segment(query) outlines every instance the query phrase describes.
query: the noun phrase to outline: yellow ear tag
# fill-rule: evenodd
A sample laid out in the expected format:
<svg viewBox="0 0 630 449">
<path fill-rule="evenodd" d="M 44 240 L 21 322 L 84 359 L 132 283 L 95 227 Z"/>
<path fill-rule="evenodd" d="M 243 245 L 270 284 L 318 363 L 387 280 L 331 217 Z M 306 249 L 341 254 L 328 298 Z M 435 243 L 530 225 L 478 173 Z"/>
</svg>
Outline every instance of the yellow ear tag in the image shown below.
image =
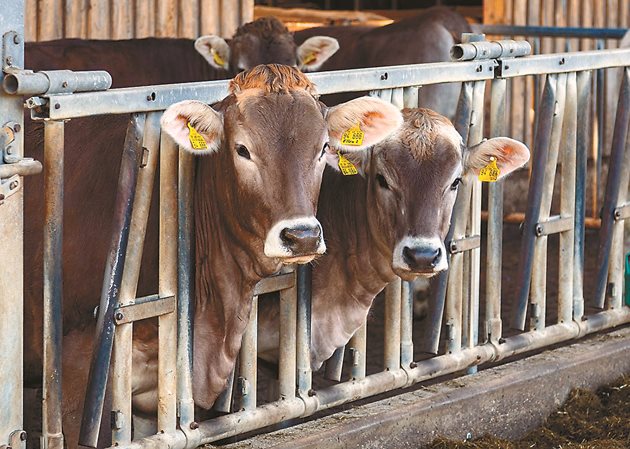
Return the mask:
<svg viewBox="0 0 630 449">
<path fill-rule="evenodd" d="M 341 145 L 355 146 L 359 146 L 363 144 L 364 132 L 360 128 L 358 124 L 349 129 L 343 133 L 341 140 Z"/>
<path fill-rule="evenodd" d="M 192 148 L 200 150 L 207 149 L 207 144 L 205 140 L 201 134 L 199 134 L 197 130 L 188 122 L 187 125 L 189 129 L 189 138 Z"/>
<path fill-rule="evenodd" d="M 478 179 L 483 182 L 496 182 L 500 174 L 500 170 L 497 165 L 495 157 L 491 157 L 489 163 L 483 168 L 479 171 Z"/>
<path fill-rule="evenodd" d="M 213 49 L 212 52 L 214 62 L 218 65 L 222 67 L 225 67 L 225 62 L 219 54 Z"/>
<path fill-rule="evenodd" d="M 306 65 L 316 60 L 316 56 L 315 52 L 312 52 L 305 56 L 305 57 L 302 62 L 302 64 Z"/>
<path fill-rule="evenodd" d="M 338 156 L 339 160 L 338 165 L 343 175 L 348 176 L 359 174 L 357 169 L 352 162 L 345 157 L 338 150 Z"/>
</svg>

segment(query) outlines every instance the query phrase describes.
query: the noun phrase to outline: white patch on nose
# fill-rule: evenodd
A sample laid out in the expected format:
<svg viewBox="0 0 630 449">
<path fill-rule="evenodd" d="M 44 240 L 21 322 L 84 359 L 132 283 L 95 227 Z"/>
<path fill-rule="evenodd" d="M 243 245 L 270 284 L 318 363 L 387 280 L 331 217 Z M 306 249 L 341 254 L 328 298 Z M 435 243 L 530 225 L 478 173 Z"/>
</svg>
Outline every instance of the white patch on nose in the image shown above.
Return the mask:
<svg viewBox="0 0 630 449">
<path fill-rule="evenodd" d="M 395 247 L 393 254 L 392 268 L 399 271 L 422 274 L 431 275 L 447 269 L 448 268 L 447 255 L 444 244 L 441 239 L 434 237 L 430 238 L 406 236 Z M 405 247 L 413 248 L 418 247 L 430 248 L 431 249 L 440 250 L 441 257 L 437 265 L 431 269 L 422 272 L 418 272 L 408 265 L 404 258 L 403 251 Z"/>
<path fill-rule="evenodd" d="M 306 216 L 291 219 L 287 219 L 279 221 L 270 229 L 267 235 L 264 246 L 264 254 L 268 257 L 275 258 L 294 259 L 289 262 L 307 262 L 310 260 L 301 260 L 306 256 L 322 255 L 326 250 L 323 235 L 323 231 L 319 222 L 314 216 Z M 281 235 L 281 231 L 286 228 L 290 229 L 299 227 L 318 227 L 320 230 L 320 237 L 318 246 L 315 252 L 309 255 L 295 254 L 282 240 Z"/>
</svg>

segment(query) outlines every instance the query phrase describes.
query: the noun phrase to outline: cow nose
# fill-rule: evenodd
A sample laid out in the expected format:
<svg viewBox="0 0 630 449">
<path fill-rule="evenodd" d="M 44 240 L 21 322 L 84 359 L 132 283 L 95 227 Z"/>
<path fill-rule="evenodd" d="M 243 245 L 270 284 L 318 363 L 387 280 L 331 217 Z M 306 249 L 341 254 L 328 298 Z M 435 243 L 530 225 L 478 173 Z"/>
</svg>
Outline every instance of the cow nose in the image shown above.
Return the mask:
<svg viewBox="0 0 630 449">
<path fill-rule="evenodd" d="M 294 256 L 305 255 L 310 255 L 316 253 L 320 245 L 322 232 L 320 226 L 312 225 L 299 225 L 292 227 L 286 227 L 280 231 L 280 237 L 284 245 L 292 252 Z"/>
<path fill-rule="evenodd" d="M 404 260 L 411 270 L 433 270 L 440 264 L 442 257 L 442 251 L 440 247 L 420 246 L 409 247 L 405 246 L 403 249 L 403 254 Z"/>
</svg>

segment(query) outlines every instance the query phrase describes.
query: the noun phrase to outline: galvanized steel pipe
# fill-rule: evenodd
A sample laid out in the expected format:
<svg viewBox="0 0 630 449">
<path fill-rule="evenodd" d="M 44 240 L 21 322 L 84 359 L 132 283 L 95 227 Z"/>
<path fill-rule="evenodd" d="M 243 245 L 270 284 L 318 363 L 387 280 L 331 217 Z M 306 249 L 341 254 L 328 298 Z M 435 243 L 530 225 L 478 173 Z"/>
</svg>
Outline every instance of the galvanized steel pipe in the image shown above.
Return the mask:
<svg viewBox="0 0 630 449">
<path fill-rule="evenodd" d="M 75 92 L 90 92 L 107 90 L 111 87 L 112 81 L 111 75 L 105 71 L 82 71 L 76 72 L 69 70 L 60 70 L 33 72 L 29 70 L 16 70 L 6 74 L 3 80 L 3 88 L 8 94 L 17 95 L 34 95 L 67 94 Z"/>
<path fill-rule="evenodd" d="M 498 41 L 483 41 L 457 44 L 452 47 L 450 52 L 452 61 L 463 61 L 487 59 L 496 59 L 510 57 L 517 57 L 526 56 L 531 53 L 531 45 L 526 41 L 504 40 Z"/>
</svg>

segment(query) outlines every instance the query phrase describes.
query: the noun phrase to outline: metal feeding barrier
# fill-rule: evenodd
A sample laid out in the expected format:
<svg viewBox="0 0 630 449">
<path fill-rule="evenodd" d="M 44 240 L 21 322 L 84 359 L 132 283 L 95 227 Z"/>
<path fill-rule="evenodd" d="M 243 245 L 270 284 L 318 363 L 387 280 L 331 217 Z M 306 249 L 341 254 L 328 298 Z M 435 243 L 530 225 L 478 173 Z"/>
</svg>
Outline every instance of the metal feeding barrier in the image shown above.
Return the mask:
<svg viewBox="0 0 630 449">
<path fill-rule="evenodd" d="M 512 79 L 535 74 L 546 77 L 536 112 L 536 131 L 520 264 L 519 293 L 515 300 L 513 325 L 524 331 L 503 337 L 501 274 L 503 222 L 503 182 L 489 184 L 486 275 L 489 280 L 483 304 L 480 297 L 482 188 L 479 182 L 466 183 L 459 193 L 447 242 L 450 254 L 450 270 L 440 278 L 428 329 L 428 352 L 438 354 L 442 321 L 447 331 L 445 352 L 425 360 L 414 360 L 412 300 L 408 283 L 397 280 L 386 288 L 383 370 L 372 375 L 366 372 L 367 328 L 365 324 L 347 345 L 352 355 L 351 379 L 314 390 L 310 361 L 311 272 L 309 266 L 299 266 L 262 281 L 255 287 L 254 305 L 243 340 L 238 369 L 214 408 L 230 413 L 234 396 L 237 411 L 196 423 L 192 389 L 192 290 L 193 276 L 192 181 L 193 159 L 159 131 L 159 113 L 176 101 L 196 99 L 212 104 L 227 94 L 227 81 L 143 87 L 69 94 L 42 91 L 28 102 L 33 117 L 44 120 L 46 165 L 45 295 L 43 401 L 43 447 L 63 447 L 61 419 L 61 260 L 64 130 L 65 120 L 103 114 L 131 114 L 124 146 L 112 239 L 108 258 L 82 426 L 82 444 L 97 445 L 109 374 L 112 392 L 112 445 L 118 448 L 170 447 L 190 448 L 325 410 L 345 403 L 478 366 L 630 322 L 630 308 L 622 304 L 623 262 L 623 220 L 628 218 L 627 188 L 630 165 L 626 142 L 630 109 L 630 50 L 609 50 L 491 59 L 476 51 L 469 61 L 349 70 L 309 75 L 321 94 L 365 90 L 400 107 L 416 107 L 424 85 L 451 82 L 463 83 L 454 124 L 469 146 L 482 141 L 484 117 L 489 117 L 491 137 L 506 134 L 506 91 Z M 13 196 L 0 199 L 0 249 L 12 262 L 0 266 L 0 317 L 14 327 L 1 326 L 0 393 L 11 405 L 0 416 L 0 445 L 23 447 L 26 436 L 22 429 L 22 392 L 21 188 Z M 617 68 L 623 71 L 600 234 L 597 292 L 593 298 L 583 298 L 584 232 L 588 128 L 592 71 Z M 139 439 L 132 439 L 132 330 L 136 321 L 151 317 L 159 318 L 159 341 L 157 434 Z M 280 291 L 280 351 L 277 400 L 261 405 L 257 399 L 257 295 Z M 153 297 L 136 298 L 143 243 L 158 163 L 160 198 L 159 284 Z M 1 118 L 12 131 L 12 153 L 3 147 L 0 188 L 21 172 L 22 99 L 5 92 L 0 93 Z M 553 234 L 560 234 L 560 267 L 557 323 L 545 324 L 547 238 Z M 24 35 L 19 14 L 0 17 L 0 29 Z M 561 165 L 559 214 L 550 212 L 556 166 Z M 327 365 L 328 376 L 340 380 L 343 350 L 338 350 Z M 22 42 L 12 38 L 17 56 L 11 70 L 21 70 Z M 490 80 L 490 114 L 484 110 L 485 88 Z M 602 310 L 585 315 L 585 299 Z M 507 44 L 488 44 L 489 49 L 510 48 Z M 480 307 L 484 307 L 484 322 L 480 322 Z M 478 51 L 488 43 L 472 45 Z"/>
</svg>

